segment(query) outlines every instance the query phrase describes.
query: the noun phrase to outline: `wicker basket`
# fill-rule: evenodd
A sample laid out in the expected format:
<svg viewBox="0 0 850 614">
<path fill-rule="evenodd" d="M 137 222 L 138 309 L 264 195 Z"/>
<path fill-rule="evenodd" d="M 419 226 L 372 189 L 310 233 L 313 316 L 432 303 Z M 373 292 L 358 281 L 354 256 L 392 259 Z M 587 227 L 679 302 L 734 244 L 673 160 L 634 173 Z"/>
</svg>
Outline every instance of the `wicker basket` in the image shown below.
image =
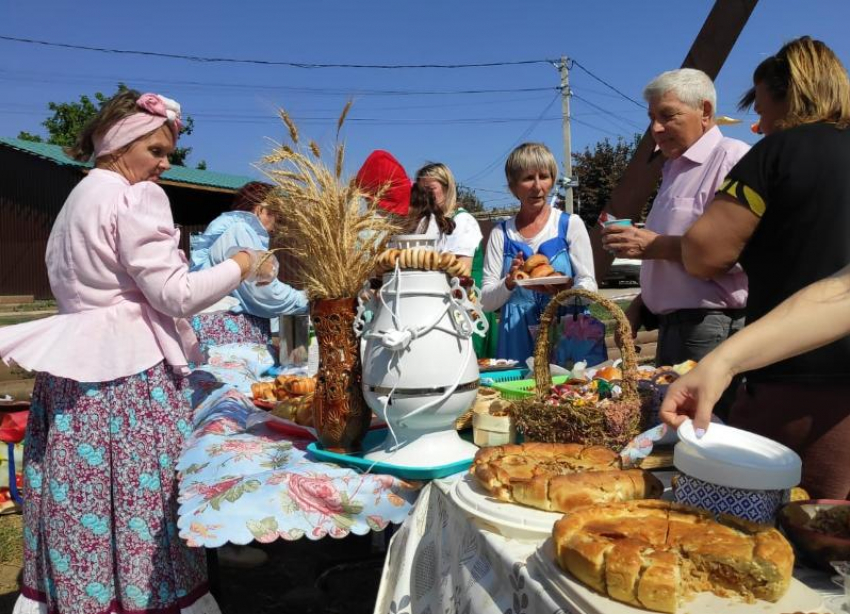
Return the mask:
<svg viewBox="0 0 850 614">
<path fill-rule="evenodd" d="M 534 356 L 534 374 L 536 382 L 536 393 L 534 397 L 518 403 L 515 416 L 517 424 L 526 441 L 572 443 L 581 443 L 589 445 L 602 445 L 615 449 L 622 448 L 641 431 L 641 405 L 637 384 L 637 361 L 631 328 L 623 312 L 616 304 L 596 293 L 580 289 L 569 289 L 561 292 L 553 298 L 542 314 Z M 572 297 L 582 297 L 598 303 L 614 316 L 622 346 L 623 364 L 622 397 L 616 401 L 609 400 L 603 405 L 578 405 L 567 399 L 554 404 L 548 400 L 552 383 L 548 361 L 550 346 L 549 335 L 541 333 L 548 330 L 557 312 L 558 307 Z"/>
</svg>

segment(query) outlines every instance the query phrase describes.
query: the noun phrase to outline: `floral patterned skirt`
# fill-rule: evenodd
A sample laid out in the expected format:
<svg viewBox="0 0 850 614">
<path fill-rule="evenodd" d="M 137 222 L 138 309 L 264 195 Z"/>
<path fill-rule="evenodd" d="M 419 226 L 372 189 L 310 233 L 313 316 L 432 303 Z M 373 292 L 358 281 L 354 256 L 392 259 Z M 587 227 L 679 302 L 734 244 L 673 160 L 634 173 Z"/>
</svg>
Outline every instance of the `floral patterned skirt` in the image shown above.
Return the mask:
<svg viewBox="0 0 850 614">
<path fill-rule="evenodd" d="M 238 343 L 267 344 L 271 343 L 271 335 L 270 320 L 245 313 L 218 312 L 209 314 L 200 314 L 194 317 L 191 323 L 199 342 L 201 350 L 205 356 L 210 347 L 227 344 Z"/>
<path fill-rule="evenodd" d="M 18 614 L 33 612 L 70 614 L 143 613 L 219 613 L 218 607 L 208 592 L 204 549 L 187 547 L 177 533 L 177 488 L 175 468 L 185 438 L 191 433 L 191 408 L 184 396 L 184 383 L 162 363 L 137 374 L 109 382 L 82 383 L 41 373 L 36 378 L 27 430 L 24 463 L 24 563 L 22 592 L 14 611 Z"/>
</svg>

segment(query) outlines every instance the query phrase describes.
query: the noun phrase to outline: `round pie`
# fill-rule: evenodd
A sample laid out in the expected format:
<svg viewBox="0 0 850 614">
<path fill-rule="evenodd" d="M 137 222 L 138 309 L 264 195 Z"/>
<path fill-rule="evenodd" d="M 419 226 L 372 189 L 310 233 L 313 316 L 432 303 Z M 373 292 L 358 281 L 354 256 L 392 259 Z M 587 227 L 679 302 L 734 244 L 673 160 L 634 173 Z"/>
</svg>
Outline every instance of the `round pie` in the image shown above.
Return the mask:
<svg viewBox="0 0 850 614">
<path fill-rule="evenodd" d="M 663 491 L 663 486 L 657 478 L 642 469 L 623 469 L 619 455 L 612 450 L 601 446 L 587 446 L 579 444 L 530 443 L 526 444 L 512 444 L 480 449 L 476 455 L 470 470 L 482 486 L 497 499 L 517 503 L 547 511 L 568 512 L 580 507 L 597 503 L 659 497 Z"/>
<path fill-rule="evenodd" d="M 656 611 L 673 613 L 682 599 L 695 592 L 710 591 L 721 596 L 737 595 L 749 600 L 759 598 L 774 602 L 780 599 L 789 587 L 794 561 L 793 551 L 786 539 L 774 528 L 728 517 L 715 521 L 710 514 L 698 508 L 657 500 L 653 501 L 634 501 L 589 507 L 570 514 L 555 523 L 553 534 L 558 564 L 588 586 L 619 601 Z"/>
</svg>

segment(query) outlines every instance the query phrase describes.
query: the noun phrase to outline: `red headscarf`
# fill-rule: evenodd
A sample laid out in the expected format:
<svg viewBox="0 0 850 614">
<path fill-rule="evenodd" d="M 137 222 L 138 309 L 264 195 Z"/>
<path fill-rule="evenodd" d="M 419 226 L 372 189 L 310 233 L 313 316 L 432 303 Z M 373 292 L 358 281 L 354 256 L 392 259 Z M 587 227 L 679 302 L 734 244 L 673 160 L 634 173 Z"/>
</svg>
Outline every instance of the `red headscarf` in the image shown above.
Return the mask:
<svg viewBox="0 0 850 614">
<path fill-rule="evenodd" d="M 356 176 L 356 180 L 361 189 L 373 195 L 377 193 L 385 184 L 389 183 L 389 187 L 385 191 L 382 198 L 378 203 L 379 207 L 391 213 L 403 216 L 408 215 L 411 187 L 411 182 L 401 164 L 388 152 L 381 150 L 375 150 L 369 155 Z"/>
</svg>

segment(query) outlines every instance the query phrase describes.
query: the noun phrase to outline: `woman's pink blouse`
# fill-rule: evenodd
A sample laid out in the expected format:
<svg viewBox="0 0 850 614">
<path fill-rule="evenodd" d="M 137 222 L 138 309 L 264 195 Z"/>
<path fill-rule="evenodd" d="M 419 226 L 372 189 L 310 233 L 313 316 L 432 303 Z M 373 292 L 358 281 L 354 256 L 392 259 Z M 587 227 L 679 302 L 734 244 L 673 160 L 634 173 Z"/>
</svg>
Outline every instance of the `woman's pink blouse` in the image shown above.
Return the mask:
<svg viewBox="0 0 850 614">
<path fill-rule="evenodd" d="M 48 241 L 46 261 L 51 287 L 60 315 L 0 329 L 0 356 L 8 365 L 11 361 L 27 369 L 84 382 L 108 381 L 135 374 L 164 360 L 179 371 L 186 372 L 187 359 L 197 360 L 197 342 L 186 318 L 210 306 L 240 284 L 240 266 L 231 259 L 211 269 L 189 273 L 184 254 L 178 249 L 179 231 L 175 229 L 168 198 L 160 186 L 148 181 L 132 185 L 118 173 L 95 168 L 71 192 L 57 218 Z"/>
</svg>

